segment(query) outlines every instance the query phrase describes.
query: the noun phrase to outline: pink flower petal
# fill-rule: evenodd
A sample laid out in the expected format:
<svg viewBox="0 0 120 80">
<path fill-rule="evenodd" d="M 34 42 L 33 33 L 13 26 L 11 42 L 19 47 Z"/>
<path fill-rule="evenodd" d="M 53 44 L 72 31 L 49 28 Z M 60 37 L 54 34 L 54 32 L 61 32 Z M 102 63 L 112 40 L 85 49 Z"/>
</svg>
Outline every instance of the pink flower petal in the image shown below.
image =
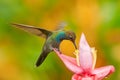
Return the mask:
<svg viewBox="0 0 120 80">
<path fill-rule="evenodd" d="M 55 49 L 53 49 L 57 54 L 63 62 L 68 69 L 75 73 L 78 73 L 80 74 L 84 71 L 80 68 L 82 67 L 77 66 L 76 59 L 65 55 L 60 53 L 60 52 Z"/>
<path fill-rule="evenodd" d="M 104 78 L 108 75 L 114 72 L 115 70 L 114 66 L 107 66 L 99 68 L 98 68 L 92 71 L 92 74 L 95 74 L 98 80 L 100 80 Z"/>
<path fill-rule="evenodd" d="M 72 76 L 72 80 L 83 80 L 81 78 L 83 77 L 79 76 L 81 75 L 75 74 Z"/>
<path fill-rule="evenodd" d="M 80 53 L 79 56 L 80 60 L 79 58 L 80 61 L 80 65 L 86 72 L 90 72 L 92 68 L 93 64 L 93 58 L 91 49 L 87 42 L 83 33 L 82 34 L 80 41 L 79 48 Z"/>
<path fill-rule="evenodd" d="M 96 80 L 92 77 L 85 77 L 84 79 L 84 77 L 80 80 Z"/>
<path fill-rule="evenodd" d="M 95 78 L 97 77 L 93 76 L 83 76 L 78 74 L 74 74 L 72 77 L 72 80 L 95 80 L 99 80 Z"/>
</svg>

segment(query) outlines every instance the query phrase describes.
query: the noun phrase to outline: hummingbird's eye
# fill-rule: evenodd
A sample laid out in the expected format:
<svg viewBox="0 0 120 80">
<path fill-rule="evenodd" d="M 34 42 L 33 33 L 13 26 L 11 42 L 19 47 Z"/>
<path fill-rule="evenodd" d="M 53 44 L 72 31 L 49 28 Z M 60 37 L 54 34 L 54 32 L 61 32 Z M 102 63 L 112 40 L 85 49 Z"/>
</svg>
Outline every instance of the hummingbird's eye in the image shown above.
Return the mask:
<svg viewBox="0 0 120 80">
<path fill-rule="evenodd" d="M 72 39 L 74 38 L 70 35 L 69 38 Z"/>
</svg>

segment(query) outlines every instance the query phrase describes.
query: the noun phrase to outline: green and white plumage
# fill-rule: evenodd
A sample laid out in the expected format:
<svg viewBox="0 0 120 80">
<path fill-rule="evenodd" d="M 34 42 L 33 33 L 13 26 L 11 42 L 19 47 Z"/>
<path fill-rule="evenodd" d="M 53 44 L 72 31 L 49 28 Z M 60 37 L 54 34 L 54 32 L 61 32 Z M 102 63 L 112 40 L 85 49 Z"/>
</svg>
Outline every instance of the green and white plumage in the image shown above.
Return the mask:
<svg viewBox="0 0 120 80">
<path fill-rule="evenodd" d="M 36 35 L 39 36 L 46 38 L 46 40 L 42 49 L 42 51 L 36 63 L 36 66 L 38 66 L 42 64 L 42 63 L 50 52 L 53 51 L 53 48 L 57 48 L 59 51 L 59 46 L 63 39 L 64 40 L 69 40 L 73 42 L 75 46 L 76 49 L 75 40 L 76 36 L 74 32 L 70 31 L 65 31 L 61 29 L 60 29 L 56 31 L 50 31 L 43 29 L 27 25 L 13 23 L 12 25 L 13 25 L 17 28 L 21 29 L 25 31 Z M 61 25 L 58 26 L 63 28 L 64 25 L 63 24 Z"/>
</svg>

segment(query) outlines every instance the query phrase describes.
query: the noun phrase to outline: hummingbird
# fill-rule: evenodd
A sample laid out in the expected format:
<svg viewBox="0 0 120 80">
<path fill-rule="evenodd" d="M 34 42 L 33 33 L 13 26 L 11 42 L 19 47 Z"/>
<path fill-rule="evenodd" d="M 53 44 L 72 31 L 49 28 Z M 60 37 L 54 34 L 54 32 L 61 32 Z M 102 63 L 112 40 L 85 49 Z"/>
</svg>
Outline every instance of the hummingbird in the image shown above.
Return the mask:
<svg viewBox="0 0 120 80">
<path fill-rule="evenodd" d="M 28 25 L 13 23 L 12 22 L 13 27 L 14 25 L 15 27 L 25 31 L 41 37 L 45 38 L 46 40 L 42 48 L 42 51 L 39 57 L 38 58 L 38 59 L 36 63 L 36 67 L 40 66 L 43 62 L 49 53 L 53 51 L 53 48 L 55 48 L 59 51 L 60 51 L 59 47 L 61 42 L 64 40 L 68 40 L 72 41 L 72 42 L 74 45 L 77 50 L 77 47 L 75 42 L 76 36 L 74 32 L 72 31 L 66 31 L 62 29 L 64 26 L 66 25 L 61 25 L 58 27 L 62 27 L 61 29 L 59 28 L 59 29 L 55 31 L 51 31 L 41 28 Z"/>
</svg>

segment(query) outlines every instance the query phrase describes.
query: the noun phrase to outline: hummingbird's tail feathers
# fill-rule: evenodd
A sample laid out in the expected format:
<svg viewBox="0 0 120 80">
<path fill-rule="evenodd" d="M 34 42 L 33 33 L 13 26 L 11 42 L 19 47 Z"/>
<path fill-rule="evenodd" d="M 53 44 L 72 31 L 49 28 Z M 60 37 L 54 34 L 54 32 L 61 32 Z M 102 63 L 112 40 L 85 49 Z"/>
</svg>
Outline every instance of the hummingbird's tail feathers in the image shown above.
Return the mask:
<svg viewBox="0 0 120 80">
<path fill-rule="evenodd" d="M 15 27 L 25 31 L 33 34 L 39 36 L 46 38 L 48 38 L 52 33 L 52 32 L 44 29 L 32 26 L 28 25 L 21 24 L 13 23 L 12 22 L 13 27 L 14 25 Z"/>
<path fill-rule="evenodd" d="M 47 56 L 49 52 L 43 51 L 40 55 L 36 63 L 36 67 L 40 66 L 43 62 Z"/>
</svg>

